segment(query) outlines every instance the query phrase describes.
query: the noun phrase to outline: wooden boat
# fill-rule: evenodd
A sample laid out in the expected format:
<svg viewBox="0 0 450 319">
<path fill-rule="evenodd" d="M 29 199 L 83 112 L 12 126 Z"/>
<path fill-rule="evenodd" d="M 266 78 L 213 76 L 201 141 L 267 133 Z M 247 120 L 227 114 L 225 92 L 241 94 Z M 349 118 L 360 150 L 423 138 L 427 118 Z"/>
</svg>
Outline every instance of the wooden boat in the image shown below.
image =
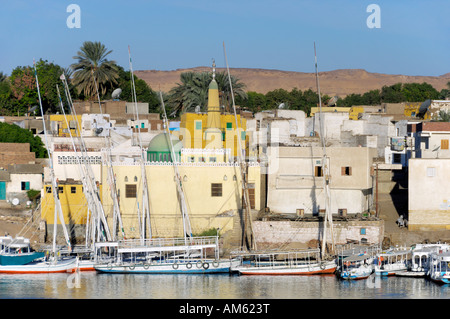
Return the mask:
<svg viewBox="0 0 450 319">
<path fill-rule="evenodd" d="M 45 253 L 32 251 L 30 246 L 29 239 L 22 237 L 11 238 L 10 236 L 0 237 L 0 245 L 1 249 L 0 258 L 0 273 L 7 274 L 22 274 L 45 273 L 74 272 L 77 266 L 76 258 L 71 258 L 63 260 L 45 260 Z"/>
<path fill-rule="evenodd" d="M 338 274 L 339 278 L 347 280 L 354 280 L 365 279 L 369 277 L 373 272 L 373 264 L 372 266 L 373 257 L 366 254 L 356 255 L 346 257 L 340 260 L 340 262 Z"/>
<path fill-rule="evenodd" d="M 236 266 L 232 266 L 231 271 L 243 275 L 311 275 L 332 274 L 336 271 L 337 265 L 334 259 L 332 260 L 320 260 L 320 249 L 312 249 L 311 250 L 295 251 L 289 251 L 283 252 L 279 251 L 273 252 L 257 252 L 241 254 L 237 254 L 235 258 L 240 259 L 240 263 Z"/>
<path fill-rule="evenodd" d="M 52 273 L 56 273 L 75 272 L 77 268 L 77 258 L 69 258 L 71 259 L 53 260 L 45 260 L 39 259 L 29 263 L 21 265 L 0 265 L 0 273 L 5 274 L 31 274 Z"/>
<path fill-rule="evenodd" d="M 431 262 L 433 254 L 441 253 L 450 249 L 448 244 L 435 243 L 437 244 L 417 244 L 412 247 L 411 255 L 411 259 L 408 264 L 408 270 L 404 272 L 400 272 L 396 274 L 397 276 L 412 277 L 424 277 L 428 276 L 431 268 Z"/>
<path fill-rule="evenodd" d="M 7 265 L 21 265 L 29 263 L 37 259 L 45 256 L 45 252 L 40 252 L 32 251 L 29 239 L 22 237 L 17 237 L 13 239 L 11 236 L 2 236 L 0 239 L 0 265 L 4 266 Z"/>
<path fill-rule="evenodd" d="M 430 273 L 430 279 L 435 282 L 441 284 L 450 284 L 450 252 L 443 252 L 441 253 L 433 254 L 432 257 Z"/>
<path fill-rule="evenodd" d="M 237 265 L 239 261 L 231 259 L 219 259 L 219 253 L 218 236 L 211 236 L 209 237 L 193 237 L 188 239 L 182 238 L 163 239 L 131 240 L 119 241 L 115 243 L 96 243 L 96 250 L 99 256 L 94 267 L 97 271 L 105 273 L 128 273 L 151 274 L 197 274 L 230 273 L 231 267 Z M 214 251 L 214 255 L 212 258 L 208 252 Z M 104 254 L 107 249 L 110 255 Z"/>
<path fill-rule="evenodd" d="M 377 276 L 392 276 L 408 270 L 407 263 L 412 250 L 392 250 L 382 253 L 377 254 L 376 261 L 374 265 L 374 271 Z"/>
</svg>

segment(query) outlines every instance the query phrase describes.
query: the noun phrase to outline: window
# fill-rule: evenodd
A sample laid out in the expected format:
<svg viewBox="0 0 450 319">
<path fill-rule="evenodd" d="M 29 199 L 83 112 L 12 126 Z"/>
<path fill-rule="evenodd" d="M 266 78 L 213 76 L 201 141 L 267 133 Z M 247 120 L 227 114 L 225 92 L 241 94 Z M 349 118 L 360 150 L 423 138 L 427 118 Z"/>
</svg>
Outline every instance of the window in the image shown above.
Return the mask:
<svg viewBox="0 0 450 319">
<path fill-rule="evenodd" d="M 141 128 L 145 128 L 144 123 L 141 123 Z"/>
<path fill-rule="evenodd" d="M 427 176 L 430 177 L 434 177 L 435 175 L 435 171 L 436 171 L 435 167 L 427 167 Z"/>
<path fill-rule="evenodd" d="M 63 187 L 58 187 L 58 193 L 64 193 L 64 191 Z"/>
<path fill-rule="evenodd" d="M 246 133 L 247 132 L 243 131 L 241 133 L 241 140 L 245 140 L 246 138 Z"/>
<path fill-rule="evenodd" d="M 232 122 L 227 122 L 226 125 L 226 129 L 228 130 L 232 130 Z"/>
<path fill-rule="evenodd" d="M 47 186 L 46 189 L 46 193 L 51 193 L 52 191 L 52 190 L 51 186 Z"/>
<path fill-rule="evenodd" d="M 314 175 L 314 176 L 319 177 L 323 176 L 322 166 L 315 166 Z"/>
<path fill-rule="evenodd" d="M 30 182 L 28 181 L 22 181 L 21 184 L 21 190 L 30 190 Z"/>
<path fill-rule="evenodd" d="M 216 157 L 210 157 L 209 160 L 209 162 L 216 162 Z"/>
<path fill-rule="evenodd" d="M 347 166 L 345 167 L 341 167 L 341 175 L 344 176 L 351 176 L 352 174 L 352 167 Z"/>
<path fill-rule="evenodd" d="M 360 231 L 360 235 L 366 235 L 366 228 L 361 228 Z"/>
<path fill-rule="evenodd" d="M 126 184 L 125 187 L 125 197 L 128 198 L 136 198 L 137 192 L 137 186 L 134 184 Z"/>
<path fill-rule="evenodd" d="M 393 163 L 396 164 L 400 164 L 401 162 L 401 155 L 403 154 L 394 153 L 393 156 Z"/>
<path fill-rule="evenodd" d="M 211 186 L 211 196 L 214 197 L 221 197 L 222 195 L 222 183 L 212 183 Z"/>
<path fill-rule="evenodd" d="M 77 187 L 73 186 L 71 188 L 71 193 L 74 194 L 76 193 L 76 188 Z"/>
<path fill-rule="evenodd" d="M 441 142 L 441 149 L 444 150 L 448 150 L 449 148 L 449 140 L 447 139 L 442 139 Z"/>
<path fill-rule="evenodd" d="M 195 129 L 197 130 L 201 130 L 202 128 L 202 121 L 195 121 Z"/>
<path fill-rule="evenodd" d="M 338 209 L 338 215 L 342 217 L 346 217 L 347 215 L 347 209 Z"/>
</svg>

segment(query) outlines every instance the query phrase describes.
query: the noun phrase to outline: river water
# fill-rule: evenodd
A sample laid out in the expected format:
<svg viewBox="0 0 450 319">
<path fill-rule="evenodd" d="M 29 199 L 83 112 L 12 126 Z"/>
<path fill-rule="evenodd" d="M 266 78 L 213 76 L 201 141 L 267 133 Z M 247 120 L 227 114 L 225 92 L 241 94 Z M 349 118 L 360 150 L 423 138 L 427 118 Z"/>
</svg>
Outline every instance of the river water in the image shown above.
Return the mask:
<svg viewBox="0 0 450 319">
<path fill-rule="evenodd" d="M 324 276 L 241 276 L 224 274 L 220 275 L 156 275 L 134 274 L 105 274 L 93 272 L 82 272 L 75 274 L 0 275 L 0 298 L 5 299 L 184 299 L 188 300 L 197 299 L 251 299 L 255 300 L 284 299 L 445 299 L 450 297 L 450 287 L 446 285 L 438 285 L 424 278 L 391 277 L 387 278 L 374 277 L 366 280 L 354 281 L 343 281 L 332 275 Z"/>
</svg>

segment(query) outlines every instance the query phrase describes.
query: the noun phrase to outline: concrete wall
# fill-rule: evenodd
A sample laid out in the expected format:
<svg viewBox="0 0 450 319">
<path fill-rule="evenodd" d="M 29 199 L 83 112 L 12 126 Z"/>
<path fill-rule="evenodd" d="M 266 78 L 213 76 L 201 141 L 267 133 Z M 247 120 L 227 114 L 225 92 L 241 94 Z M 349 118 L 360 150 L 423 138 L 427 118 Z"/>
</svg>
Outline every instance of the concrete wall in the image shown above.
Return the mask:
<svg viewBox="0 0 450 319">
<path fill-rule="evenodd" d="M 315 222 L 274 221 L 254 221 L 252 224 L 255 237 L 258 247 L 262 249 L 271 245 L 301 244 L 306 245 L 322 240 L 324 230 L 323 223 Z M 384 221 L 359 221 L 337 222 L 333 222 L 335 244 L 344 244 L 350 241 L 361 241 L 364 237 L 370 244 L 377 244 L 382 242 L 384 234 Z M 331 233 L 328 227 L 327 238 L 327 242 L 331 244 Z"/>
<path fill-rule="evenodd" d="M 432 229 L 450 229 L 450 195 L 448 191 L 450 188 L 450 159 L 419 159 L 409 159 L 409 165 L 408 206 L 408 228 L 411 230 L 418 230 L 423 228 Z"/>
</svg>

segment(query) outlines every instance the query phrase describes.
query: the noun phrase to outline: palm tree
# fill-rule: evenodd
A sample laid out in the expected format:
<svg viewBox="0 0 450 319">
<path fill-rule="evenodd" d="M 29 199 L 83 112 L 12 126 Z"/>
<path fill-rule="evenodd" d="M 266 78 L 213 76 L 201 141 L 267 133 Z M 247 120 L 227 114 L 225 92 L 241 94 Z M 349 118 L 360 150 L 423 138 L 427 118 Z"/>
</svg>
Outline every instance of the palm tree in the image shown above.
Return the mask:
<svg viewBox="0 0 450 319">
<path fill-rule="evenodd" d="M 203 72 L 199 73 L 190 71 L 191 72 L 185 72 L 180 75 L 180 83 L 169 91 L 169 99 L 168 103 L 170 106 L 172 114 L 192 110 L 197 106 L 201 106 L 201 110 L 206 111 L 208 96 L 208 91 L 209 85 L 212 80 L 212 74 L 208 72 Z M 219 89 L 219 93 L 221 97 L 221 104 L 225 106 L 228 110 L 231 105 L 231 92 L 227 74 L 223 72 L 224 73 L 216 73 L 216 79 Z M 244 91 L 245 85 L 236 78 L 235 77 L 231 77 L 234 95 L 239 96 L 244 99 L 248 98 L 246 92 Z"/>
<path fill-rule="evenodd" d="M 103 43 L 97 42 L 86 41 L 77 53 L 73 58 L 78 60 L 78 62 L 71 65 L 73 72 L 73 84 L 87 97 L 92 97 L 96 95 L 97 91 L 97 85 L 102 95 L 104 95 L 109 85 L 116 84 L 119 76 L 117 67 L 115 61 L 107 60 L 107 57 L 113 50 L 108 51 Z"/>
</svg>

